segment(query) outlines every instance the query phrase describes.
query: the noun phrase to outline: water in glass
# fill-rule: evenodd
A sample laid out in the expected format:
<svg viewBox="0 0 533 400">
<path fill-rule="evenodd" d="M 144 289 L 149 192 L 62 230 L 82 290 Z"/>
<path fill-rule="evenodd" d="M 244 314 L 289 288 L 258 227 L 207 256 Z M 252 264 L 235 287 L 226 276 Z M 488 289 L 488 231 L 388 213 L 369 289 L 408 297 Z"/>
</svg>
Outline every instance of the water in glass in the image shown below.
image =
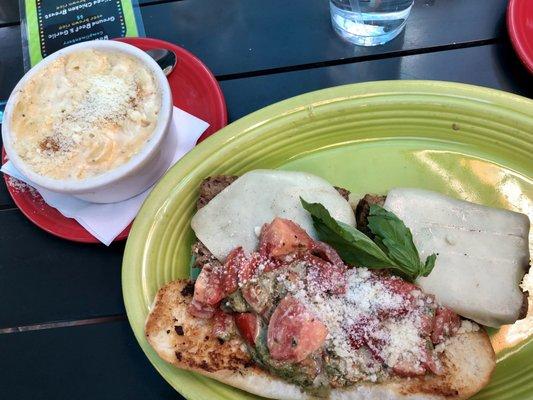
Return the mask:
<svg viewBox="0 0 533 400">
<path fill-rule="evenodd" d="M 398 35 L 404 27 L 412 7 L 414 0 L 330 0 L 330 7 L 332 24 L 335 30 L 340 36 L 353 43 L 365 46 L 372 46 L 386 43 Z"/>
</svg>

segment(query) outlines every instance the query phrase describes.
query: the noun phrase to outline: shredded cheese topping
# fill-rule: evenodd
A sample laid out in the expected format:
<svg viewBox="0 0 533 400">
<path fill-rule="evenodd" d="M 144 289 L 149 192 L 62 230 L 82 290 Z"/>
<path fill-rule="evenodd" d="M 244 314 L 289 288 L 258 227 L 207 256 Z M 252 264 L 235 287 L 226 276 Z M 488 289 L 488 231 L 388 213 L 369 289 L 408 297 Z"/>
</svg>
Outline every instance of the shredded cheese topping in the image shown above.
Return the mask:
<svg viewBox="0 0 533 400">
<path fill-rule="evenodd" d="M 13 146 L 20 157 L 35 173 L 55 179 L 83 179 L 104 173 L 123 164 L 140 151 L 151 137 L 156 125 L 161 104 L 161 94 L 154 76 L 141 62 L 126 54 L 92 50 L 82 50 L 59 58 L 45 67 L 25 84 L 18 95 L 12 120 Z"/>
<path fill-rule="evenodd" d="M 388 373 L 384 367 L 393 368 L 406 363 L 420 368 L 425 356 L 424 350 L 428 340 L 421 335 L 422 323 L 421 312 L 435 306 L 432 298 L 426 296 L 419 290 L 411 291 L 409 299 L 399 294 L 395 293 L 366 268 L 354 268 L 346 271 L 347 285 L 347 292 L 339 296 L 314 290 L 309 290 L 309 285 L 305 285 L 301 282 L 291 282 L 287 280 L 287 272 L 278 276 L 277 281 L 283 283 L 288 292 L 303 304 L 325 324 L 328 330 L 325 347 L 337 358 L 346 377 L 351 380 L 363 379 L 373 381 L 377 380 L 379 376 Z M 357 343 L 359 339 L 364 339 L 370 344 L 370 349 Z M 383 318 L 376 318 L 379 314 Z M 357 332 L 357 328 L 363 329 Z"/>
</svg>

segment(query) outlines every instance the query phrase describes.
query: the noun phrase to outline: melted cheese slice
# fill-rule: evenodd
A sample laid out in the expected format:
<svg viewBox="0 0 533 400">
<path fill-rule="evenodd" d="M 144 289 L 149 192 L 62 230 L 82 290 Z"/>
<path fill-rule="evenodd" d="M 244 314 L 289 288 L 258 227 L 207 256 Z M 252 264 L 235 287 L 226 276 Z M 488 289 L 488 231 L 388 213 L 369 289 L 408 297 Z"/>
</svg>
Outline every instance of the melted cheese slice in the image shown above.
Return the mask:
<svg viewBox="0 0 533 400">
<path fill-rule="evenodd" d="M 263 224 L 271 222 L 276 216 L 292 220 L 303 228 L 313 237 L 317 237 L 310 215 L 303 208 L 300 202 L 300 197 L 309 202 L 319 202 L 325 206 L 334 218 L 355 227 L 355 219 L 353 211 L 349 204 L 330 183 L 319 177 L 307 173 L 271 170 L 254 170 L 243 175 L 214 198 L 193 217 L 191 225 L 197 236 L 219 260 L 224 260 L 229 252 L 240 245 L 247 252 L 255 251 L 258 245 L 258 233 Z"/>
<path fill-rule="evenodd" d="M 523 298 L 519 285 L 527 269 L 529 261 L 528 236 L 530 223 L 526 215 L 506 210 L 492 208 L 454 199 L 437 193 L 418 189 L 393 189 L 388 194 L 384 207 L 398 216 L 412 232 L 414 242 L 420 253 L 422 259 L 433 253 L 438 253 L 435 267 L 429 276 L 420 278 L 416 281 L 425 292 L 435 295 L 438 302 L 450 308 L 459 314 L 487 326 L 496 327 L 516 321 L 519 316 Z"/>
</svg>

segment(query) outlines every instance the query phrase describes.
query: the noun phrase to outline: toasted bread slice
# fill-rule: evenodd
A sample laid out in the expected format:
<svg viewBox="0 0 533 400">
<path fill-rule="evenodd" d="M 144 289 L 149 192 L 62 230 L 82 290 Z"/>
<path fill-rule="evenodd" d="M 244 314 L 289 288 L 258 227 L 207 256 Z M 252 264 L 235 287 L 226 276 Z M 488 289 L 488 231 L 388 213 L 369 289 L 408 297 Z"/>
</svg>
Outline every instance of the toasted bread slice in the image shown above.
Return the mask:
<svg viewBox="0 0 533 400">
<path fill-rule="evenodd" d="M 312 399 L 310 395 L 304 392 L 297 386 L 286 382 L 254 366 L 246 350 L 244 343 L 238 338 L 224 343 L 211 335 L 212 326 L 211 321 L 199 319 L 190 316 L 187 311 L 187 306 L 192 298 L 193 284 L 185 279 L 169 283 L 159 290 L 146 324 L 145 331 L 147 339 L 161 358 L 179 368 L 197 372 L 238 388 L 267 398 L 293 400 Z M 473 332 L 463 333 L 449 339 L 441 356 L 445 371 L 441 376 L 430 375 L 418 378 L 395 379 L 385 383 L 355 385 L 347 389 L 335 389 L 331 392 L 330 399 L 346 400 L 359 399 L 462 399 L 470 397 L 486 385 L 495 366 L 495 356 L 488 337 L 484 330 Z"/>
</svg>

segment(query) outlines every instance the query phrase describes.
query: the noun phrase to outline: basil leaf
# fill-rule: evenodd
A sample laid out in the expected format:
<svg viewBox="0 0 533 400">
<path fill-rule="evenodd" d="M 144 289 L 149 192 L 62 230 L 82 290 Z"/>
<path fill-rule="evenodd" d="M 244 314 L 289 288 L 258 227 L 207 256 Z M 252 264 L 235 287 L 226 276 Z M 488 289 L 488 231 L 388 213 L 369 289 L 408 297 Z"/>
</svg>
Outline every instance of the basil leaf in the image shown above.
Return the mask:
<svg viewBox="0 0 533 400">
<path fill-rule="evenodd" d="M 315 228 L 321 241 L 328 243 L 337 250 L 340 256 L 347 264 L 354 265 L 362 265 L 369 268 L 377 269 L 394 268 L 394 264 L 378 246 L 367 236 L 353 227 L 344 223 L 335 220 L 324 206 L 318 203 L 309 203 L 300 198 L 303 208 L 311 214 Z"/>
<path fill-rule="evenodd" d="M 427 257 L 422 270 L 420 274 L 421 275 L 425 277 L 429 275 L 433 269 L 434 268 L 437 256 L 436 254 L 431 254 L 431 255 Z"/>
<path fill-rule="evenodd" d="M 368 219 L 368 227 L 376 237 L 376 239 L 387 256 L 397 264 L 401 266 L 405 273 L 412 277 L 413 280 L 420 276 L 428 276 L 435 264 L 436 258 L 435 254 L 430 255 L 423 264 L 420 260 L 420 256 L 413 240 L 411 232 L 399 218 L 393 213 L 386 210 L 381 206 L 373 204 L 370 208 Z"/>
<path fill-rule="evenodd" d="M 401 265 L 406 269 L 410 275 L 416 275 L 420 267 L 420 260 L 418 252 L 413 242 L 410 230 L 406 228 L 402 221 L 392 213 L 377 205 L 371 204 L 368 219 L 368 227 L 378 239 L 380 246 L 388 256 L 391 259 L 397 264 Z"/>
<path fill-rule="evenodd" d="M 196 258 L 194 254 L 192 254 L 189 264 L 189 268 L 190 272 L 189 279 L 194 282 L 198 277 L 201 271 L 201 268 L 199 268 L 195 267 Z"/>
<path fill-rule="evenodd" d="M 329 244 L 336 250 L 343 261 L 350 265 L 363 266 L 372 269 L 388 269 L 408 280 L 413 281 L 419 276 L 428 276 L 435 264 L 436 257 L 435 253 L 427 258 L 425 263 L 421 263 L 417 249 L 413 242 L 411 232 L 396 215 L 378 206 L 371 205 L 367 224 L 375 236 L 374 241 L 354 227 L 334 219 L 323 205 L 318 203 L 309 203 L 300 197 L 303 208 L 310 213 L 319 239 Z"/>
</svg>

